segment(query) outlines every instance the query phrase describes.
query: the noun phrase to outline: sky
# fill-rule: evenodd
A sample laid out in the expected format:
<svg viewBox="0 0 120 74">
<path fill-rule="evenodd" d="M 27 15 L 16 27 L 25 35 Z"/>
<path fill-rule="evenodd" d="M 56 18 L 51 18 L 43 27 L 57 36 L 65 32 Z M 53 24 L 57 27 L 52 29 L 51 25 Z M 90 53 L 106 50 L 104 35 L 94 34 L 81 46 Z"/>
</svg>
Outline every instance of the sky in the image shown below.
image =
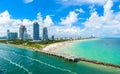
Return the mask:
<svg viewBox="0 0 120 74">
<path fill-rule="evenodd" d="M 28 34 L 33 35 L 33 24 L 34 22 L 38 22 L 40 26 L 40 34 L 42 37 L 42 31 L 43 27 L 47 27 L 49 36 L 50 38 L 53 34 L 56 37 L 89 37 L 92 35 L 94 35 L 96 37 L 120 37 L 120 1 L 118 0 L 13 0 L 15 1 L 7 0 L 0 0 L 0 36 L 6 36 L 7 33 L 6 32 L 8 28 L 11 32 L 18 32 L 19 34 L 19 29 L 20 25 L 25 25 L 27 29 Z"/>
</svg>

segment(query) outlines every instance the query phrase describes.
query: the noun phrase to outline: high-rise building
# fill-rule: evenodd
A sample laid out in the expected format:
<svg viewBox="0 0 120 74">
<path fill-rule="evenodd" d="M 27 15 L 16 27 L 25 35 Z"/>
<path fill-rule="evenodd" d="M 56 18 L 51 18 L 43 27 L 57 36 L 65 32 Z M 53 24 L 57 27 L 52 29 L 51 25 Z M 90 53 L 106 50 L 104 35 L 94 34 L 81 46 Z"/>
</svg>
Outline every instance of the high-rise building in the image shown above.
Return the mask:
<svg viewBox="0 0 120 74">
<path fill-rule="evenodd" d="M 28 40 L 29 39 L 27 31 L 25 31 L 23 35 L 23 40 Z"/>
<path fill-rule="evenodd" d="M 48 34 L 47 27 L 44 27 L 43 30 L 43 41 L 48 41 Z"/>
<path fill-rule="evenodd" d="M 19 29 L 19 37 L 22 41 L 23 40 L 24 34 L 25 31 L 26 33 L 26 27 L 23 25 L 21 25 Z"/>
<path fill-rule="evenodd" d="M 10 32 L 8 29 L 7 31 L 7 40 L 16 40 L 18 37 L 18 33 L 16 32 Z"/>
<path fill-rule="evenodd" d="M 52 35 L 51 40 L 54 40 L 54 35 Z"/>
<path fill-rule="evenodd" d="M 7 30 L 7 40 L 10 40 L 10 36 L 9 33 L 10 35 L 10 30 Z"/>
<path fill-rule="evenodd" d="M 33 40 L 38 41 L 36 40 L 40 40 L 39 33 L 39 24 L 36 22 L 34 22 L 33 25 Z"/>
</svg>

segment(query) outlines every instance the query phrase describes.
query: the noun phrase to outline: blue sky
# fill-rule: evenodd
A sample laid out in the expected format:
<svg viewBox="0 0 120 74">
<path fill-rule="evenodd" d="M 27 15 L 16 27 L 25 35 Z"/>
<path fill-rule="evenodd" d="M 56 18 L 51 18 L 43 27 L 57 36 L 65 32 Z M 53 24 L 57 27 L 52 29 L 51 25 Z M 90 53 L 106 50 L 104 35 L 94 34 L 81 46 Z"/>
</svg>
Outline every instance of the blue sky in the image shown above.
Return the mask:
<svg viewBox="0 0 120 74">
<path fill-rule="evenodd" d="M 118 0 L 16 0 L 11 2 L 11 0 L 0 0 L 0 27 L 1 31 L 0 32 L 0 36 L 5 36 L 6 34 L 6 30 L 9 29 L 13 32 L 18 32 L 19 30 L 19 26 L 23 24 L 24 25 L 27 27 L 28 33 L 29 34 L 32 36 L 32 26 L 33 22 L 37 21 L 40 25 L 40 35 L 42 35 L 42 29 L 44 26 L 48 27 L 49 32 L 49 36 L 54 35 L 57 37 L 80 37 L 78 36 L 84 37 L 88 37 L 92 35 L 94 35 L 98 37 L 119 37 L 120 35 L 120 1 Z"/>
</svg>

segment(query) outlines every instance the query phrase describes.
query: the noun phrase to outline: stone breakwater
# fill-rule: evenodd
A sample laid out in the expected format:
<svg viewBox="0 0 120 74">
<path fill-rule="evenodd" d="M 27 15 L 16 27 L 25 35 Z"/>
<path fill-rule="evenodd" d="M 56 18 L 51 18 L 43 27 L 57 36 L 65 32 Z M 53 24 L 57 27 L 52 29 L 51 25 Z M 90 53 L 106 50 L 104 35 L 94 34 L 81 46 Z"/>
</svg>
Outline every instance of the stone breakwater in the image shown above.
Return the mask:
<svg viewBox="0 0 120 74">
<path fill-rule="evenodd" d="M 89 60 L 84 58 L 80 58 L 79 56 L 79 60 L 82 61 L 91 63 L 100 65 L 112 67 L 116 68 L 120 68 L 120 66 L 118 65 L 108 63 L 96 61 L 97 60 Z"/>
<path fill-rule="evenodd" d="M 120 66 L 118 65 L 108 63 L 96 61 L 97 60 L 91 60 L 79 57 L 66 54 L 55 53 L 43 51 L 39 51 L 45 54 L 57 57 L 70 61 L 74 62 L 78 62 L 81 61 L 95 64 L 106 66 L 117 68 L 120 68 Z"/>
</svg>

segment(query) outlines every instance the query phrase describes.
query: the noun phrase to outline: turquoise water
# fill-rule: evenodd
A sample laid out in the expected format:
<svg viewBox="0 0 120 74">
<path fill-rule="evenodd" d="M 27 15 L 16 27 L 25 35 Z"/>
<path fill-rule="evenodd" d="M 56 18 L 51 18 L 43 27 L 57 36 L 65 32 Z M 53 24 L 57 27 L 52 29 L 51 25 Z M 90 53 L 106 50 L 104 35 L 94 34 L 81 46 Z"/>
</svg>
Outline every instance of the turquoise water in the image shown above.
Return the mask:
<svg viewBox="0 0 120 74">
<path fill-rule="evenodd" d="M 101 39 L 87 40 L 78 42 L 70 45 L 66 47 L 60 49 L 64 49 L 59 51 L 59 52 L 68 54 L 72 54 L 77 56 L 86 58 L 91 60 L 95 60 L 99 61 L 113 64 L 120 65 L 120 38 L 103 38 L 105 39 Z"/>
<path fill-rule="evenodd" d="M 94 74 L 92 73 L 97 74 L 119 74 L 120 72 L 120 70 L 118 69 L 105 67 L 83 62 L 74 63 L 66 61 L 62 59 L 57 58 L 52 56 L 49 56 L 41 53 L 30 51 L 32 50 L 24 49 L 20 48 L 7 45 L 1 44 L 0 45 L 0 73 L 4 72 L 4 74 L 57 74 L 55 73 L 60 74 Z"/>
</svg>

